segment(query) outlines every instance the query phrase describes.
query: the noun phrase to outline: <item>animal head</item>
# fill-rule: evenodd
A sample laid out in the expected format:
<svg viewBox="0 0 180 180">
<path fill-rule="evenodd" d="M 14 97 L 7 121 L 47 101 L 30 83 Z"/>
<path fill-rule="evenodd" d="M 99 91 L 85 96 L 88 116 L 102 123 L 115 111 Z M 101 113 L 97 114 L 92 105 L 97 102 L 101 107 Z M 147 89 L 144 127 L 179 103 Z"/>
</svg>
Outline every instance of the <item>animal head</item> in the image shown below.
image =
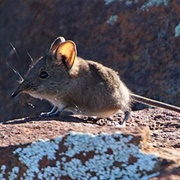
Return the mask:
<svg viewBox="0 0 180 180">
<path fill-rule="evenodd" d="M 62 37 L 57 37 L 54 41 L 51 45 L 51 46 L 48 53 L 44 56 L 39 59 L 31 68 L 28 72 L 23 81 L 12 95 L 12 97 L 14 97 L 21 93 L 27 93 L 34 97 L 38 98 L 42 98 L 42 99 L 55 94 L 63 92 L 65 88 L 68 88 L 68 85 L 70 77 L 69 72 L 73 65 L 76 58 L 77 53 L 76 50 L 76 46 L 74 42 L 69 40 L 65 41 L 66 40 Z"/>
</svg>

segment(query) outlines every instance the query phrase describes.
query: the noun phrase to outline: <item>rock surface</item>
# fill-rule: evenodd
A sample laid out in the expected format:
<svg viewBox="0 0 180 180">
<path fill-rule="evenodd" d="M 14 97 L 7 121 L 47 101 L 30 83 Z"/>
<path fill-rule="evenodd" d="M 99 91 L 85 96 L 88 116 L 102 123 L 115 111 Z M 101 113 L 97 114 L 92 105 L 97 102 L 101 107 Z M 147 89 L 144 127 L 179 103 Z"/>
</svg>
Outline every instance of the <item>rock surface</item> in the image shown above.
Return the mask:
<svg viewBox="0 0 180 180">
<path fill-rule="evenodd" d="M 77 179 L 80 177 L 98 177 L 104 179 L 116 178 L 125 179 L 167 179 L 174 180 L 180 178 L 180 151 L 179 147 L 180 142 L 179 137 L 179 114 L 168 111 L 158 108 L 154 109 L 133 112 L 125 128 L 116 127 L 115 124 L 121 120 L 121 113 L 113 117 L 114 121 L 106 119 L 95 121 L 82 116 L 64 116 L 54 119 L 47 119 L 35 117 L 30 117 L 11 120 L 0 125 L 0 152 L 1 156 L 0 161 L 0 178 L 11 179 L 32 177 L 32 179 L 45 179 L 61 177 L 63 179 Z"/>
<path fill-rule="evenodd" d="M 72 1 L 68 0 L 41 1 L 35 0 L 21 2 L 8 0 L 1 0 L 0 5 L 0 40 L 0 70 L 1 74 L 0 79 L 0 121 L 6 124 L 0 124 L 0 179 L 4 178 L 15 179 L 28 175 L 36 178 L 64 176 L 66 179 L 71 178 L 72 167 L 76 167 L 73 172 L 81 172 L 80 176 L 88 175 L 93 177 L 102 173 L 102 178 L 112 174 L 116 177 L 133 177 L 133 179 L 149 179 L 180 179 L 180 133 L 179 128 L 180 118 L 179 114 L 166 110 L 158 108 L 133 112 L 125 129 L 114 127 L 117 122 L 122 119 L 122 114 L 118 114 L 113 117 L 114 121 L 107 119 L 101 119 L 96 122 L 84 117 L 60 117 L 56 119 L 46 119 L 38 118 L 38 114 L 51 108 L 47 102 L 36 100 L 26 95 L 22 95 L 13 100 L 9 97 L 17 85 L 17 77 L 7 65 L 6 61 L 16 67 L 24 76 L 31 62 L 28 52 L 35 60 L 47 52 L 52 41 L 59 35 L 75 41 L 77 45 L 78 55 L 86 59 L 93 59 L 118 71 L 122 79 L 128 86 L 135 93 L 180 106 L 180 73 L 179 69 L 180 63 L 180 7 L 179 0 L 168 1 L 158 0 L 140 0 L 136 1 L 128 0 L 96 0 L 92 1 L 76 0 Z M 93 152 L 85 152 L 88 148 L 80 151 L 78 144 L 80 138 L 85 149 L 90 142 L 95 142 L 91 147 Z M 126 156 L 126 160 L 122 159 L 114 160 L 122 154 L 115 148 L 120 148 Z M 101 167 L 97 164 L 100 160 L 104 160 L 103 165 L 107 163 L 108 168 Z M 93 162 L 94 158 L 98 159 L 95 163 L 96 168 L 89 170 L 94 166 L 88 162 Z M 16 119 L 16 117 L 32 116 L 29 118 Z M 112 157 L 112 165 L 106 162 Z M 134 173 L 134 167 L 138 167 L 138 172 Z M 76 151 L 68 152 L 77 146 Z M 84 167 L 84 169 L 77 171 L 78 167 Z M 148 160 L 147 168 L 144 160 Z M 123 172 L 117 173 L 124 168 Z M 103 143 L 98 144 L 99 140 Z"/>
<path fill-rule="evenodd" d="M 0 26 L 0 49 L 1 47 L 0 55 L 1 63 L 0 70 L 1 74 L 0 79 L 0 108 L 0 120 L 5 120 L 25 116 L 29 114 L 34 115 L 47 109 L 50 104 L 37 101 L 25 95 L 12 100 L 10 96 L 17 86 L 17 80 L 18 78 L 6 64 L 5 60 L 14 66 L 24 75 L 27 71 L 31 62 L 26 52 L 27 51 L 35 60 L 47 52 L 52 42 L 57 36 L 62 35 L 67 39 L 71 39 L 75 41 L 77 45 L 78 55 L 86 59 L 92 59 L 100 62 L 118 71 L 124 81 L 133 92 L 165 102 L 179 106 L 180 98 L 180 73 L 179 69 L 180 63 L 180 15 L 179 11 L 180 7 L 179 0 L 168 1 L 158 0 L 140 0 L 136 1 L 128 0 L 98 0 L 90 1 L 78 0 L 70 1 L 72 0 L 37 1 L 39 0 L 24 1 L 20 3 L 16 0 L 2 0 L 0 3 L 0 15 L 1 19 Z M 13 50 L 12 45 L 16 48 L 18 55 Z"/>
</svg>

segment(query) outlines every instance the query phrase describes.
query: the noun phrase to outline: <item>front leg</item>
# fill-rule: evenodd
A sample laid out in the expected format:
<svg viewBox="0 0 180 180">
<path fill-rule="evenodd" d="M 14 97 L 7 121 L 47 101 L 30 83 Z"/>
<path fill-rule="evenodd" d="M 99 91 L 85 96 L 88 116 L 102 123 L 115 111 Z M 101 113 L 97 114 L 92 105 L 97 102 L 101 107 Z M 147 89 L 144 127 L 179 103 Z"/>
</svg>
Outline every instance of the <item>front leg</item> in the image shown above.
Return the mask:
<svg viewBox="0 0 180 180">
<path fill-rule="evenodd" d="M 60 108 L 61 109 L 55 108 L 57 109 L 50 114 L 51 118 L 53 116 L 59 116 L 67 107 L 68 106 L 64 106 Z"/>
<path fill-rule="evenodd" d="M 55 106 L 53 106 L 52 110 L 48 112 L 43 112 L 39 115 L 42 117 L 51 117 L 52 115 L 53 114 L 57 112 L 58 108 Z"/>
</svg>

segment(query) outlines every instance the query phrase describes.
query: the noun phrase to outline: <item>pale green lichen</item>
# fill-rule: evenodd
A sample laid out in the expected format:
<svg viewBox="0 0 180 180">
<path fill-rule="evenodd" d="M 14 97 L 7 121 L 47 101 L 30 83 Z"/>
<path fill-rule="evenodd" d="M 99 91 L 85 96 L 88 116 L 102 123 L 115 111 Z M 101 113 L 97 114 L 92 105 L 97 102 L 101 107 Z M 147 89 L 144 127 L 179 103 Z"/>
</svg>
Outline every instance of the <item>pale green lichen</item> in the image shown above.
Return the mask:
<svg viewBox="0 0 180 180">
<path fill-rule="evenodd" d="M 150 7 L 162 5 L 167 6 L 170 0 L 148 0 L 147 2 L 142 5 L 140 9 L 142 10 L 146 10 Z"/>
<path fill-rule="evenodd" d="M 180 22 L 175 28 L 175 37 L 178 37 L 180 34 Z"/>
<path fill-rule="evenodd" d="M 111 15 L 107 21 L 106 20 L 107 24 L 111 24 L 112 26 L 116 21 L 117 23 L 118 16 L 116 15 L 112 15 L 112 17 Z"/>
<path fill-rule="evenodd" d="M 118 133 L 111 135 L 103 133 L 96 135 L 89 134 L 83 133 L 79 133 L 71 132 L 62 142 L 62 137 L 57 138 L 53 141 L 47 140 L 43 140 L 35 142 L 23 148 L 19 148 L 14 151 L 14 154 L 19 157 L 19 160 L 28 168 L 21 178 L 22 179 L 32 180 L 36 177 L 39 179 L 50 179 L 54 180 L 63 176 L 67 176 L 73 179 L 79 179 L 83 180 L 90 179 L 127 179 L 148 179 L 157 176 L 159 172 L 155 173 L 151 173 L 154 167 L 157 162 L 157 156 L 150 154 L 145 154 L 139 150 L 139 146 L 131 143 L 133 136 L 123 136 L 122 134 Z M 39 163 L 44 157 L 50 160 L 54 160 L 53 166 L 46 166 L 40 169 Z M 12 180 L 17 179 L 17 175 L 20 171 L 18 167 L 13 167 L 11 171 L 9 171 L 9 179 Z M 82 163 L 81 159 L 77 158 L 79 154 L 83 154 L 86 158 L 87 153 L 91 153 L 91 158 L 87 158 L 87 160 Z M 57 153 L 59 146 L 60 141 L 65 146 L 67 150 L 64 152 Z M 1 168 L 0 178 L 3 179 L 5 174 L 6 166 L 2 165 Z M 129 158 L 133 156 L 137 160 L 133 163 L 129 165 Z M 57 155 L 61 160 L 56 160 Z M 121 164 L 121 168 L 116 165 L 117 164 Z M 111 153 L 108 153 L 109 149 L 111 149 Z"/>
<path fill-rule="evenodd" d="M 8 173 L 9 174 L 9 178 L 7 179 L 13 180 L 17 179 L 19 171 L 19 167 L 16 166 L 11 169 L 13 170 Z"/>
<path fill-rule="evenodd" d="M 59 147 L 58 145 L 61 140 L 61 138 L 57 138 L 53 141 L 45 140 L 40 140 L 29 145 L 25 148 L 19 148 L 14 151 L 14 154 L 19 154 L 19 160 L 27 166 L 28 168 L 27 172 L 24 175 L 24 177 L 29 177 L 29 179 L 33 178 L 34 177 L 34 173 L 38 173 L 39 171 L 39 161 L 43 159 L 42 158 L 46 156 L 49 160 L 51 160 L 55 159 L 55 155 L 56 151 Z"/>
<path fill-rule="evenodd" d="M 4 176 L 5 176 L 6 165 L 2 165 L 0 169 L 0 178 L 1 180 L 5 180 Z"/>
<path fill-rule="evenodd" d="M 167 6 L 170 1 L 171 0 L 146 0 L 142 6 L 139 8 L 142 10 L 148 10 L 150 7 L 162 5 Z M 137 4 L 138 2 L 138 0 L 103 0 L 105 1 L 105 5 L 108 5 L 114 2 L 122 2 L 126 5 L 128 6 L 133 4 Z"/>
<path fill-rule="evenodd" d="M 127 5 L 130 5 L 134 3 L 137 3 L 139 1 L 137 0 L 103 0 L 105 1 L 105 5 L 108 5 L 116 1 L 120 2 L 124 2 L 126 6 Z"/>
<path fill-rule="evenodd" d="M 117 0 L 103 0 L 105 1 L 105 5 L 108 5 Z"/>
</svg>

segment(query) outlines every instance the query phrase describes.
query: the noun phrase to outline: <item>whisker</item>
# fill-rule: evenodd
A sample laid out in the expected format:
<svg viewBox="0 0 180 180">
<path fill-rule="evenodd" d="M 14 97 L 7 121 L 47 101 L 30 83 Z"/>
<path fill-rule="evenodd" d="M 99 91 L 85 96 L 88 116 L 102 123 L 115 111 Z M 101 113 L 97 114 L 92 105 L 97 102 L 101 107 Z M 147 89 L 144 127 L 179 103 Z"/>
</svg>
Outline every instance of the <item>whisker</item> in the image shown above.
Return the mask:
<svg viewBox="0 0 180 180">
<path fill-rule="evenodd" d="M 18 71 L 18 70 L 14 68 L 16 67 L 14 67 L 7 62 L 6 63 L 13 71 L 19 78 L 20 80 L 17 82 L 21 83 L 25 80 L 24 79 Z"/>
<path fill-rule="evenodd" d="M 20 59 L 15 47 L 14 47 L 12 43 L 10 43 L 10 45 L 15 53 L 17 57 L 19 62 L 20 62 Z"/>
<path fill-rule="evenodd" d="M 26 52 L 30 59 L 32 63 L 33 65 L 34 63 L 34 61 L 32 57 L 26 49 Z"/>
</svg>

